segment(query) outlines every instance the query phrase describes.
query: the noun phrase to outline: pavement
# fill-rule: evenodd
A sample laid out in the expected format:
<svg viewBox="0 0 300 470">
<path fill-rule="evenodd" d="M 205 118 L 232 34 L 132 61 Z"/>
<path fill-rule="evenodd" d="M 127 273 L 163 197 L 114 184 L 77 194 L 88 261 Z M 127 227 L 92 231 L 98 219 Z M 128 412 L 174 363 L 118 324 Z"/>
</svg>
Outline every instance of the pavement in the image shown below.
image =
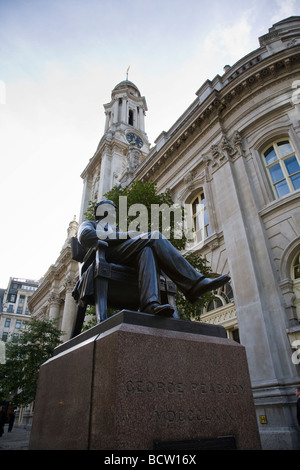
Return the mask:
<svg viewBox="0 0 300 470">
<path fill-rule="evenodd" d="M 28 450 L 29 445 L 30 433 L 30 429 L 26 429 L 18 426 L 14 426 L 11 432 L 8 432 L 8 425 L 4 425 L 4 434 L 0 438 L 0 450 Z"/>
</svg>

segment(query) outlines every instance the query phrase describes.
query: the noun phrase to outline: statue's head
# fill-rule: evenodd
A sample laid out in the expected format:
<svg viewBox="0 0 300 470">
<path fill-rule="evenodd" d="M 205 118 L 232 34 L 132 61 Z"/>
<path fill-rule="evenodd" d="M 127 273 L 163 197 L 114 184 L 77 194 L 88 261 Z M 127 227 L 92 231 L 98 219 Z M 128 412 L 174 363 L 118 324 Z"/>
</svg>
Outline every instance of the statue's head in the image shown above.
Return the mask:
<svg viewBox="0 0 300 470">
<path fill-rule="evenodd" d="M 112 213 L 116 214 L 117 207 L 115 203 L 113 201 L 107 200 L 103 200 L 95 204 L 94 210 L 94 214 L 95 220 L 100 220 L 104 217 L 106 217 Z"/>
</svg>

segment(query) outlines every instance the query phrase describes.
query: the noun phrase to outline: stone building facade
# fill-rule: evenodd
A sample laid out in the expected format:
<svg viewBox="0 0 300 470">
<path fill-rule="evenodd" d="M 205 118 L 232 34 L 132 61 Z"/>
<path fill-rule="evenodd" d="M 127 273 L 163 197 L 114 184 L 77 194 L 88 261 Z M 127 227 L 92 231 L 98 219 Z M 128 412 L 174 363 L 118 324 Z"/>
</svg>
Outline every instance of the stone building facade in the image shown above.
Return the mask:
<svg viewBox="0 0 300 470">
<path fill-rule="evenodd" d="M 204 83 L 196 93 L 196 98 L 169 130 L 160 134 L 151 149 L 145 132 L 144 117 L 148 105 L 136 86 L 127 80 L 120 83 L 113 89 L 110 103 L 105 105 L 106 121 L 104 132 L 96 151 L 81 174 L 84 184 L 79 222 L 83 220 L 89 201 L 101 200 L 106 191 L 116 184 L 126 185 L 135 180 L 155 181 L 159 192 L 171 189 L 174 202 L 188 205 L 195 230 L 195 240 L 188 245 L 188 250 L 200 253 L 207 258 L 214 273 L 231 275 L 231 285 L 216 292 L 216 300 L 204 309 L 201 321 L 225 325 L 229 337 L 241 341 L 246 350 L 263 449 L 300 449 L 300 444 L 295 405 L 295 387 L 300 385 L 299 354 L 300 334 L 300 17 L 290 17 L 273 25 L 265 35 L 259 38 L 259 47 L 233 65 L 224 67 L 224 74 Z M 72 261 L 68 242 L 54 266 L 50 267 L 41 285 L 30 301 L 33 313 L 61 319 L 61 327 L 67 326 L 65 340 L 70 332 L 74 311 L 70 291 L 77 277 L 77 264 Z"/>
<path fill-rule="evenodd" d="M 78 223 L 75 219 L 70 222 L 68 229 L 67 237 L 59 255 L 55 263 L 51 265 L 41 280 L 38 289 L 30 299 L 28 304 L 31 315 L 35 318 L 53 320 L 56 324 L 58 329 L 62 330 L 62 340 L 67 341 L 70 337 L 76 310 L 76 304 L 72 296 L 72 291 L 78 278 L 78 263 L 72 259 L 71 246 L 71 238 L 76 235 L 78 227 Z"/>
<path fill-rule="evenodd" d="M 198 227 L 199 235 L 192 248 L 207 257 L 214 273 L 230 273 L 234 299 L 231 316 L 236 316 L 240 340 L 246 349 L 263 448 L 299 448 L 299 435 L 295 414 L 295 388 L 300 382 L 298 361 L 293 353 L 300 333 L 299 314 L 300 197 L 300 100 L 296 92 L 300 82 L 300 17 L 292 17 L 275 24 L 266 35 L 259 38 L 260 47 L 230 67 L 226 66 L 223 75 L 206 81 L 196 93 L 197 98 L 168 131 L 161 134 L 146 159 L 135 172 L 135 178 L 144 181 L 156 181 L 160 192 L 170 188 L 175 201 L 181 204 L 191 203 L 192 217 L 197 216 L 197 206 L 202 200 L 202 207 L 206 212 L 203 225 Z M 223 323 L 222 314 L 215 310 L 215 315 L 204 316 L 204 320 Z"/>
</svg>

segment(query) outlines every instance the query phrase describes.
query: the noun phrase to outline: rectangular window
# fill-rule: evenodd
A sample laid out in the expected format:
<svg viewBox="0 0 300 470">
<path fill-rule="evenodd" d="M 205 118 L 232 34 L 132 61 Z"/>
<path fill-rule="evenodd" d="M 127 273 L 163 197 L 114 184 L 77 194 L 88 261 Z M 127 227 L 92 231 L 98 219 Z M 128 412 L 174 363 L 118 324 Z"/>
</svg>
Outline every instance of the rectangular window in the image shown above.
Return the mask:
<svg viewBox="0 0 300 470">
<path fill-rule="evenodd" d="M 291 143 L 287 140 L 275 142 L 266 150 L 263 153 L 265 165 L 268 171 L 270 180 L 272 184 L 275 195 L 280 198 L 293 191 L 300 189 L 300 166 L 299 161 L 292 147 Z"/>
<path fill-rule="evenodd" d="M 11 327 L 10 326 L 11 320 L 7 318 L 6 317 L 4 327 L 7 328 Z"/>
<path fill-rule="evenodd" d="M 8 333 L 7 332 L 3 332 L 2 335 L 2 341 L 5 342 L 6 342 L 8 337 Z"/>
<path fill-rule="evenodd" d="M 132 126 L 134 125 L 134 111 L 131 109 L 129 109 L 128 120 L 128 124 Z"/>
</svg>

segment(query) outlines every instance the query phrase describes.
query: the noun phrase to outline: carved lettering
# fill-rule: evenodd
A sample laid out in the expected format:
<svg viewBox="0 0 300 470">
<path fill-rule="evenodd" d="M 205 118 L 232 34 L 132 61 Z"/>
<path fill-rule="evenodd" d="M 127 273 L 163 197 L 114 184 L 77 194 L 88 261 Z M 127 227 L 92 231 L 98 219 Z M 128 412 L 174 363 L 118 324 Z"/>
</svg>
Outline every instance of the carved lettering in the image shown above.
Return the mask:
<svg viewBox="0 0 300 470">
<path fill-rule="evenodd" d="M 245 389 L 243 385 L 239 384 L 220 384 L 218 383 L 214 384 L 210 383 L 208 384 L 202 383 L 198 383 L 194 382 L 196 383 L 191 383 L 191 389 L 193 393 L 198 393 L 199 395 L 204 394 L 227 395 L 231 394 L 235 395 L 239 394 L 243 394 L 245 393 Z"/>
<path fill-rule="evenodd" d="M 184 393 L 184 388 L 182 383 L 172 382 L 173 381 L 165 382 L 157 382 L 144 380 L 134 381 L 130 380 L 126 382 L 126 391 L 129 393 L 137 393 L 135 394 L 141 393 L 152 394 L 165 395 L 169 394 L 170 395 L 176 395 L 176 394 L 180 395 Z"/>
<path fill-rule="evenodd" d="M 184 384 L 180 382 L 170 381 L 154 381 L 142 379 L 140 380 L 129 380 L 125 383 L 126 392 L 132 394 L 145 394 L 168 395 L 181 395 L 185 393 L 192 393 L 194 395 L 212 395 L 216 396 L 221 395 L 242 395 L 246 392 L 244 386 L 240 384 L 212 383 L 203 383 L 193 382 L 189 384 Z"/>
<path fill-rule="evenodd" d="M 206 408 L 202 409 L 191 409 L 187 411 L 183 410 L 178 410 L 154 411 L 154 418 L 156 423 L 166 424 L 170 424 L 190 422 L 198 422 L 202 424 L 208 424 L 215 421 L 233 421 L 234 419 L 231 413 L 226 410 L 221 410 L 217 411 L 212 408 Z"/>
</svg>

